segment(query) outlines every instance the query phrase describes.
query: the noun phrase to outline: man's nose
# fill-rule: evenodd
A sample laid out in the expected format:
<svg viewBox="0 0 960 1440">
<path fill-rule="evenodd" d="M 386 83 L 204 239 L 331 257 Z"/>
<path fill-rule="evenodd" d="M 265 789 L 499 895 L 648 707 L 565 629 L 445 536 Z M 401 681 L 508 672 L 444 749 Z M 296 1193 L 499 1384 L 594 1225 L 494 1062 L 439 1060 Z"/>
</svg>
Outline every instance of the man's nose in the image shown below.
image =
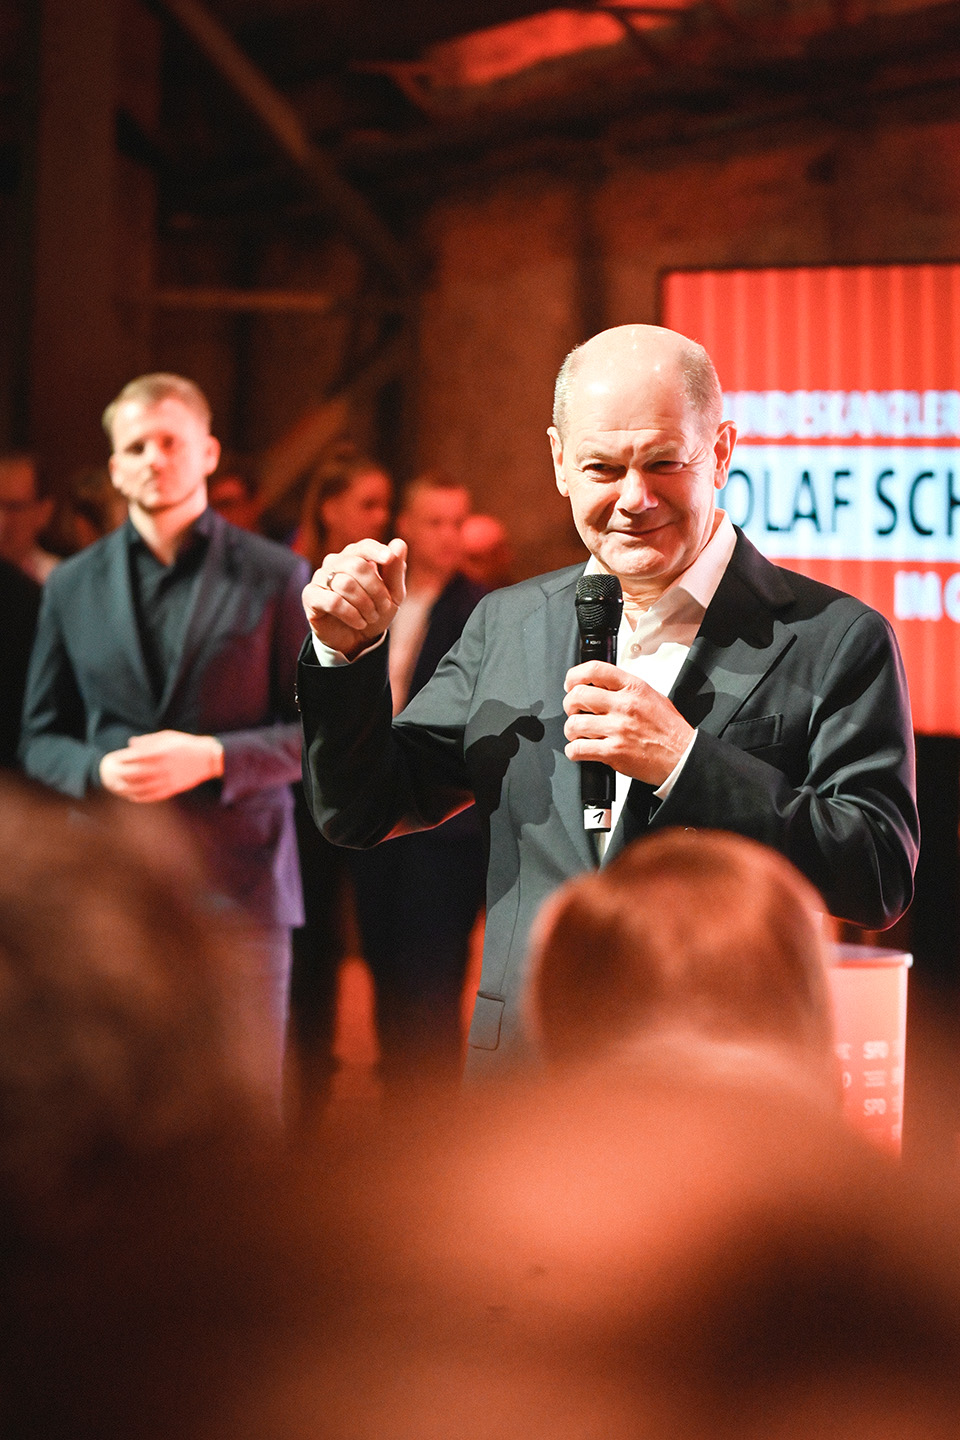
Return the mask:
<svg viewBox="0 0 960 1440">
<path fill-rule="evenodd" d="M 656 498 L 652 493 L 642 470 L 632 467 L 625 472 L 621 482 L 618 503 L 620 508 L 631 513 L 636 513 L 652 508 L 656 503 Z"/>
</svg>

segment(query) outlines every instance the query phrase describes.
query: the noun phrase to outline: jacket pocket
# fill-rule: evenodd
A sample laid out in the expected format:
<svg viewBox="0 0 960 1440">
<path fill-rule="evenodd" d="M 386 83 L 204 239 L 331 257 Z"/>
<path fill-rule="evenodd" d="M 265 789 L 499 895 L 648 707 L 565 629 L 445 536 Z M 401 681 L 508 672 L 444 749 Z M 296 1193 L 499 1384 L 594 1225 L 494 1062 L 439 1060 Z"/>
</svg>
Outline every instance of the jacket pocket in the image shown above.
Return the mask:
<svg viewBox="0 0 960 1440">
<path fill-rule="evenodd" d="M 473 1013 L 468 1042 L 471 1047 L 491 1051 L 496 1050 L 499 1045 L 502 1018 L 505 1001 L 500 997 L 491 995 L 484 992 L 478 992 Z"/>
<path fill-rule="evenodd" d="M 755 751 L 775 746 L 780 743 L 782 737 L 783 723 L 783 714 L 772 714 L 761 717 L 732 721 L 723 732 L 722 738 L 744 751 Z"/>
</svg>

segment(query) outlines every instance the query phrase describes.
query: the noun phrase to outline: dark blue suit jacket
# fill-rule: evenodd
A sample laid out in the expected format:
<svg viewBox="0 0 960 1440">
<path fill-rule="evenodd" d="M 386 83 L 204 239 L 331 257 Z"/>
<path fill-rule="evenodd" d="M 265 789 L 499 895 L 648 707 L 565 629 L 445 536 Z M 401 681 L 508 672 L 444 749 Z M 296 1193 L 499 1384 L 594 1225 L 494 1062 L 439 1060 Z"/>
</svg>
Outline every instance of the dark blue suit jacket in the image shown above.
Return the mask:
<svg viewBox="0 0 960 1440">
<path fill-rule="evenodd" d="M 179 658 L 158 701 L 153 692 L 140 645 L 131 584 L 126 526 L 56 567 L 45 588 L 27 684 L 21 754 L 27 773 L 66 794 L 80 798 L 99 788 L 99 764 L 104 754 L 126 745 L 131 736 L 167 728 L 216 736 L 224 746 L 224 776 L 177 797 L 175 803 L 200 842 L 216 889 L 265 924 L 302 924 L 302 903 L 290 785 L 300 774 L 300 740 L 294 696 L 296 659 L 305 628 L 300 592 L 308 577 L 306 564 L 283 547 L 235 527 L 211 513 L 209 547 L 200 572 Z"/>
</svg>

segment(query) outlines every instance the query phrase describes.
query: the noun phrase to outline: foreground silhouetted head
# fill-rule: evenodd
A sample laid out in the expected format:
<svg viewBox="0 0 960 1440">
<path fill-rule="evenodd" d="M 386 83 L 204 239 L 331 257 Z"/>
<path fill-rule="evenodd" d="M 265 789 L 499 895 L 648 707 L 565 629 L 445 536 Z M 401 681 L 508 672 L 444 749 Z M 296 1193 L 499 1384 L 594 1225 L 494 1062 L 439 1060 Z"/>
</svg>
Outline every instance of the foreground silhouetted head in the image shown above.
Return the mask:
<svg viewBox="0 0 960 1440">
<path fill-rule="evenodd" d="M 552 1063 L 627 1061 L 637 1048 L 670 1034 L 686 1033 L 729 1046 L 757 1046 L 786 1053 L 835 1088 L 832 1024 L 817 892 L 784 857 L 752 841 L 725 832 L 664 830 L 634 843 L 606 867 L 569 883 L 546 904 L 538 924 L 528 1009 L 545 1058 Z"/>
</svg>

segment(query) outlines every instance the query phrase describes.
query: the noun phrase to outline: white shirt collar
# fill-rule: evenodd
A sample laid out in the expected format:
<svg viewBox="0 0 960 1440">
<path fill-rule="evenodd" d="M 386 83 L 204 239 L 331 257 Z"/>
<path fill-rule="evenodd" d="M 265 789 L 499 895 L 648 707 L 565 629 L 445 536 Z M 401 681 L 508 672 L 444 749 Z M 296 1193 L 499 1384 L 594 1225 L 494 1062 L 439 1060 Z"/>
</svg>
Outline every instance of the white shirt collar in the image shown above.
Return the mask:
<svg viewBox="0 0 960 1440">
<path fill-rule="evenodd" d="M 650 608 L 650 611 L 672 609 L 678 602 L 682 603 L 689 596 L 703 612 L 707 609 L 720 583 L 735 548 L 736 533 L 727 513 L 720 510 L 720 520 L 712 536 L 689 567 L 677 577 Z M 591 555 L 584 574 L 603 573 L 599 562 Z"/>
</svg>

